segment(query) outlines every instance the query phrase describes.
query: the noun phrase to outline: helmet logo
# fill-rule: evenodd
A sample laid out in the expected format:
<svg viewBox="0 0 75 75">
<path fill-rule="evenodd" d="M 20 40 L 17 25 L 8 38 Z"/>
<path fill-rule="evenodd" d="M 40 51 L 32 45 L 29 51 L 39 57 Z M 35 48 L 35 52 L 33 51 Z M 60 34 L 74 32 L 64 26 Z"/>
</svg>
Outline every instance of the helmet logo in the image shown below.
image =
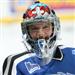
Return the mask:
<svg viewBox="0 0 75 75">
<path fill-rule="evenodd" d="M 37 16 L 41 16 L 42 13 L 43 15 L 44 11 L 45 10 L 40 10 L 40 7 L 36 7 L 36 11 L 32 11 L 33 14 L 37 14 Z"/>
</svg>

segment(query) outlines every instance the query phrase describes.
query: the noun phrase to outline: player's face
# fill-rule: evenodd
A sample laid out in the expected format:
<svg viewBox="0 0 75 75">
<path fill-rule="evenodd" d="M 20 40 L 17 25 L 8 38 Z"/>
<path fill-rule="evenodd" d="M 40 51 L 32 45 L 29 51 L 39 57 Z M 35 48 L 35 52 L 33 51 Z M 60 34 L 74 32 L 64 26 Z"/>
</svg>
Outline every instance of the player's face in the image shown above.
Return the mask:
<svg viewBox="0 0 75 75">
<path fill-rule="evenodd" d="M 32 25 L 28 27 L 31 38 L 35 40 L 38 39 L 48 39 L 51 35 L 53 31 L 52 29 L 52 25 L 53 24 L 44 22 L 40 22 L 35 25 Z"/>
</svg>

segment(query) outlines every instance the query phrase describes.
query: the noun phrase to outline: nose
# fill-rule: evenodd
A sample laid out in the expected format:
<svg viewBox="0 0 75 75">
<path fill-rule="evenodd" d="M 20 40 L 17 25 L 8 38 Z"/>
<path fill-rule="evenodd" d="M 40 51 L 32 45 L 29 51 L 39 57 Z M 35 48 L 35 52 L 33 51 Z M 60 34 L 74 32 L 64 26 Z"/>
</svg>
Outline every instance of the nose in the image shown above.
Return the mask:
<svg viewBox="0 0 75 75">
<path fill-rule="evenodd" d="M 40 39 L 44 39 L 45 37 L 44 33 L 42 29 L 40 29 L 38 33 L 38 38 Z"/>
</svg>

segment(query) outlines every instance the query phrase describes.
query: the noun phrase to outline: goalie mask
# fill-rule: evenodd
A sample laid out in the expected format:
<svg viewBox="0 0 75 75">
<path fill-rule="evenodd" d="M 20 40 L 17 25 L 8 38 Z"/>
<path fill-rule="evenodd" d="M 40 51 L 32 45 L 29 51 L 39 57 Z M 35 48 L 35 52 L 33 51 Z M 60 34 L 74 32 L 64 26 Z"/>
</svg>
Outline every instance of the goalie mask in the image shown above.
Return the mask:
<svg viewBox="0 0 75 75">
<path fill-rule="evenodd" d="M 47 5 L 39 2 L 36 2 L 28 8 L 26 12 L 25 14 L 24 12 L 23 18 L 23 22 L 21 23 L 22 31 L 23 35 L 24 43 L 28 49 L 29 50 L 33 50 L 39 58 L 43 58 L 50 57 L 52 58 L 55 51 L 56 46 L 56 42 L 58 35 L 58 34 L 60 27 L 59 20 L 54 11 L 55 10 L 50 9 Z M 49 25 L 47 26 L 51 25 L 52 27 L 52 31 L 51 35 L 46 38 L 39 38 L 39 37 L 35 39 L 33 39 L 30 33 L 30 28 L 29 29 L 30 26 L 41 25 L 39 24 L 43 25 L 41 24 L 45 25 Z M 32 31 L 35 33 L 36 29 L 34 30 L 35 29 L 31 30 Z"/>
</svg>

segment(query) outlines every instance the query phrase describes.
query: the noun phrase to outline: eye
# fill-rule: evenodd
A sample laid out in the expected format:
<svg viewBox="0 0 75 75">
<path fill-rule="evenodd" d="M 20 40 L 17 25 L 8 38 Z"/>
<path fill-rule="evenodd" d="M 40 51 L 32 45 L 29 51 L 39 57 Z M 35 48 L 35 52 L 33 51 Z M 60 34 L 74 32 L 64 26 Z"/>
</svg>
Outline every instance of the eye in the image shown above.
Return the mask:
<svg viewBox="0 0 75 75">
<path fill-rule="evenodd" d="M 49 25 L 47 25 L 42 28 L 44 29 L 49 28 Z"/>
<path fill-rule="evenodd" d="M 34 27 L 33 27 L 28 30 L 31 32 L 37 32 L 39 29 L 40 28 Z"/>
</svg>

